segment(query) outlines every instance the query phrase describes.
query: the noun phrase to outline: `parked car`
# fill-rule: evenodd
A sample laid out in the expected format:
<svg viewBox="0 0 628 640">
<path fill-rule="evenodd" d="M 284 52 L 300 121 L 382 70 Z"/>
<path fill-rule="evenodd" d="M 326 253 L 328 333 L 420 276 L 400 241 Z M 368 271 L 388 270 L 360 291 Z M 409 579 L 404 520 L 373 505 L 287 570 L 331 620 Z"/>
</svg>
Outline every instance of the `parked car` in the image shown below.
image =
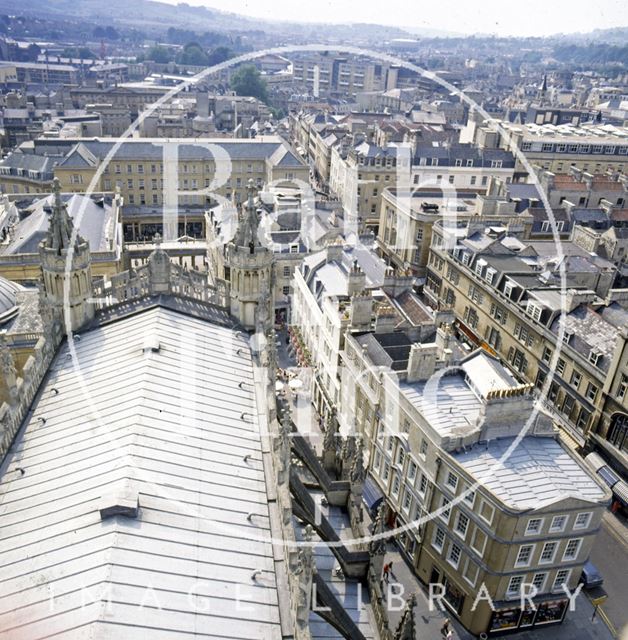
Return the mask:
<svg viewBox="0 0 628 640">
<path fill-rule="evenodd" d="M 596 566 L 592 562 L 588 561 L 584 565 L 580 581 L 585 586 L 583 587 L 587 589 L 601 586 L 603 583 L 603 578 Z"/>
</svg>

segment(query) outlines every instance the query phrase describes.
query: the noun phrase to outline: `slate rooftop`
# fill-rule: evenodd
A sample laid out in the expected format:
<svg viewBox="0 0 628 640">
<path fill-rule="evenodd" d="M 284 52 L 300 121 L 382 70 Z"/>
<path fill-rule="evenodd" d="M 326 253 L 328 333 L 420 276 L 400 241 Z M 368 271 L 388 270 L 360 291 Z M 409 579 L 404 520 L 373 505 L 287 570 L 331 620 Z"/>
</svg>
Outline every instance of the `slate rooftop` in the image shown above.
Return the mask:
<svg viewBox="0 0 628 640">
<path fill-rule="evenodd" d="M 75 345 L 82 372 L 78 376 L 64 346 L 55 358 L 30 416 L 3 464 L 0 482 L 0 628 L 13 640 L 33 640 L 51 636 L 94 640 L 127 637 L 175 640 L 179 638 L 280 638 L 278 595 L 270 537 L 268 504 L 253 380 L 253 367 L 247 343 L 234 331 L 157 306 L 83 333 Z"/>
<path fill-rule="evenodd" d="M 487 445 L 479 444 L 466 452 L 453 454 L 453 456 L 475 480 L 484 485 L 506 504 L 517 509 L 537 509 L 569 497 L 594 503 L 605 500 L 606 496 L 605 492 L 559 442 L 551 438 L 539 437 L 523 437 L 510 452 L 509 448 L 515 443 L 514 438 L 505 438 L 492 441 Z"/>
</svg>

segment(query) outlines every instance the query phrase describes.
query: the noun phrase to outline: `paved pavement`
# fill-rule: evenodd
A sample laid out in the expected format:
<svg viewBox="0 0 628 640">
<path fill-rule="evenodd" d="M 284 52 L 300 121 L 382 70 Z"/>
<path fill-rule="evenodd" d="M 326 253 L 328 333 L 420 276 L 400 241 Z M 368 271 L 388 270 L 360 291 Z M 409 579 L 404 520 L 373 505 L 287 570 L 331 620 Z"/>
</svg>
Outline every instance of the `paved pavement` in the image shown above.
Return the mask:
<svg viewBox="0 0 628 640">
<path fill-rule="evenodd" d="M 607 616 L 618 633 L 618 637 L 628 640 L 628 574 L 628 522 L 621 516 L 607 512 L 604 516 L 602 528 L 596 540 L 591 553 L 591 560 L 596 566 L 604 578 L 604 588 L 608 594 L 608 599 L 602 607 L 603 613 Z"/>
<path fill-rule="evenodd" d="M 406 562 L 394 543 L 389 543 L 384 562 L 388 563 L 392 562 L 392 575 L 389 579 L 389 588 L 393 594 L 399 594 L 400 588 L 396 585 L 403 585 L 403 596 L 405 601 L 414 592 L 417 598 L 417 605 L 415 610 L 416 630 L 416 638 L 421 640 L 442 639 L 441 629 L 445 619 L 449 618 L 452 624 L 455 640 L 471 640 L 474 636 L 469 634 L 448 615 L 436 608 L 430 612 L 427 595 L 410 567 Z M 389 610 L 390 628 L 394 630 L 398 623 L 402 611 Z M 391 597 L 391 602 L 395 605 L 395 600 Z"/>
<path fill-rule="evenodd" d="M 437 640 L 442 639 L 440 632 L 445 617 L 449 617 L 454 631 L 454 639 L 459 640 L 471 640 L 476 637 L 471 635 L 450 615 L 437 610 L 429 611 L 429 603 L 426 591 L 394 544 L 390 542 L 385 562 L 393 562 L 393 575 L 389 581 L 403 584 L 405 599 L 413 592 L 417 595 L 416 622 L 416 640 Z M 576 611 L 569 612 L 561 625 L 523 631 L 507 636 L 524 640 L 612 640 L 613 636 L 602 619 L 598 616 L 592 621 L 594 608 L 583 591 L 576 601 Z M 393 630 L 401 613 L 392 611 L 390 615 Z M 396 586 L 394 593 L 399 591 Z"/>
</svg>

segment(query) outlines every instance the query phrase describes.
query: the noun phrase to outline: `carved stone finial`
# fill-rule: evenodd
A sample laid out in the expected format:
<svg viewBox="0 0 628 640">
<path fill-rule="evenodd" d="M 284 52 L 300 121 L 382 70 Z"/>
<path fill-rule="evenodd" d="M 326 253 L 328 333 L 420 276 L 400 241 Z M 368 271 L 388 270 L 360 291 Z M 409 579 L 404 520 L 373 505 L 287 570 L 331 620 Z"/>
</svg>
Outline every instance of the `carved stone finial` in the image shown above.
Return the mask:
<svg viewBox="0 0 628 640">
<path fill-rule="evenodd" d="M 355 437 L 351 435 L 348 435 L 345 440 L 343 444 L 342 451 L 342 457 L 343 461 L 351 461 L 354 457 L 356 446 Z"/>
<path fill-rule="evenodd" d="M 383 556 L 386 551 L 386 540 L 383 535 L 385 531 L 385 519 L 387 507 L 383 500 L 378 510 L 373 526 L 372 539 L 369 544 L 369 554 L 371 557 L 376 556 Z"/>
<path fill-rule="evenodd" d="M 148 257 L 148 266 L 151 294 L 157 294 L 166 293 L 170 292 L 171 286 L 171 264 L 168 256 L 161 246 L 161 235 L 158 233 L 154 236 L 155 248 Z"/>
<path fill-rule="evenodd" d="M 14 358 L 6 338 L 5 334 L 0 334 L 0 368 L 7 388 L 9 393 L 9 402 L 14 405 L 17 400 L 17 372 L 15 366 Z"/>
<path fill-rule="evenodd" d="M 60 182 L 58 178 L 53 179 L 53 205 L 49 220 L 49 226 L 47 235 L 42 244 L 47 250 L 53 250 L 56 254 L 61 255 L 63 250 L 69 249 L 73 230 L 73 222 L 68 214 L 66 205 L 62 201 Z M 81 241 L 77 233 L 75 243 Z"/>
<path fill-rule="evenodd" d="M 350 480 L 353 485 L 358 485 L 364 482 L 365 476 L 363 442 L 362 438 L 359 436 L 355 439 L 357 440 L 350 475 Z"/>
<path fill-rule="evenodd" d="M 278 362 L 277 349 L 276 342 L 277 338 L 275 330 L 271 327 L 267 332 L 266 339 L 267 362 L 269 383 L 272 387 L 272 391 L 274 394 L 274 390 L 277 378 L 276 378 Z"/>
<path fill-rule="evenodd" d="M 48 336 L 51 329 L 54 323 L 54 310 L 52 305 L 47 297 L 44 284 L 41 279 L 37 285 L 38 289 L 38 309 L 41 319 L 44 336 Z"/>
<path fill-rule="evenodd" d="M 277 437 L 277 441 L 278 475 L 278 484 L 282 485 L 286 484 L 288 480 L 291 461 L 291 442 L 290 444 L 291 421 L 289 411 L 283 411 L 279 423 L 279 432 Z"/>
<path fill-rule="evenodd" d="M 0 367 L 6 380 L 11 376 L 15 377 L 16 372 L 13 355 L 10 350 L 6 336 L 4 334 L 0 334 Z"/>
<path fill-rule="evenodd" d="M 415 593 L 411 594 L 406 603 L 396 630 L 393 636 L 393 640 L 415 640 L 416 634 L 415 612 L 416 602 L 416 598 Z"/>
<path fill-rule="evenodd" d="M 334 413 L 330 412 L 327 417 L 325 425 L 324 437 L 323 444 L 323 448 L 324 452 L 331 452 L 336 453 L 335 449 L 336 443 L 336 423 Z"/>
<path fill-rule="evenodd" d="M 296 616 L 297 625 L 301 631 L 308 629 L 311 608 L 312 588 L 312 582 L 314 569 L 313 550 L 311 543 L 313 528 L 308 524 L 304 531 L 304 540 L 306 544 L 300 547 L 298 554 L 296 571 L 297 579 Z"/>
</svg>

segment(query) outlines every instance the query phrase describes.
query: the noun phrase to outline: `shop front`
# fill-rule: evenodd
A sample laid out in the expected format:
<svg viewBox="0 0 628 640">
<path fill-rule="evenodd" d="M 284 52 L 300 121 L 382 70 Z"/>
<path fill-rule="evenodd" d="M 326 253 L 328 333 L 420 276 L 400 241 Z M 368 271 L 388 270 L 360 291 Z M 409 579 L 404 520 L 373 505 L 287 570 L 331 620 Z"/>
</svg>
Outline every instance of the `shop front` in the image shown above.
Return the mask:
<svg viewBox="0 0 628 640">
<path fill-rule="evenodd" d="M 384 498 L 384 494 L 372 476 L 368 474 L 365 479 L 364 485 L 363 486 L 362 499 L 368 511 L 370 518 L 374 519 Z"/>
<path fill-rule="evenodd" d="M 415 567 L 415 555 L 417 547 L 416 528 L 412 527 L 407 529 L 407 523 L 404 518 L 397 514 L 396 523 L 396 528 L 402 529 L 395 538 L 395 542 L 400 552 L 413 567 Z"/>
<path fill-rule="evenodd" d="M 458 616 L 461 615 L 465 602 L 465 594 L 437 565 L 433 565 L 430 580 L 430 584 L 442 585 L 442 593 L 445 606 Z"/>
<path fill-rule="evenodd" d="M 470 344 L 474 348 L 475 348 L 481 345 L 481 341 L 471 329 L 461 321 L 457 320 L 455 325 L 457 337 L 461 340 L 466 342 Z"/>
<path fill-rule="evenodd" d="M 535 608 L 528 606 L 523 608 L 516 606 L 505 607 L 496 609 L 493 613 L 488 631 L 491 636 L 530 628 L 562 623 L 568 607 L 568 600 L 564 598 L 553 598 L 540 602 L 535 602 Z"/>
</svg>

